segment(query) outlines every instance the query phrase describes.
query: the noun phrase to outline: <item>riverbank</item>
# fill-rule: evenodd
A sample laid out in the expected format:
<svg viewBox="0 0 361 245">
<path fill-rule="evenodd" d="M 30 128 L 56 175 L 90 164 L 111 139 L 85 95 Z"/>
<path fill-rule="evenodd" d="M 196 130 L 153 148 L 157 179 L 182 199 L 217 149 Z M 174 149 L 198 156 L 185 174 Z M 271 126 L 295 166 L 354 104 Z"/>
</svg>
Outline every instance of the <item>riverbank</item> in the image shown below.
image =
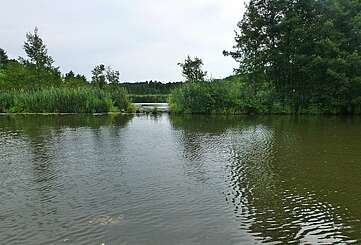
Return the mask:
<svg viewBox="0 0 361 245">
<path fill-rule="evenodd" d="M 133 115 L 146 114 L 153 113 L 151 114 L 160 113 L 169 113 L 169 108 L 168 103 L 131 103 L 132 111 L 116 112 L 93 113 L 63 113 L 55 112 L 51 113 L 43 112 L 34 113 L 30 112 L 16 112 L 12 113 L 10 112 L 6 112 L 0 113 L 0 116 L 13 115 L 45 115 L 43 116 L 52 115 L 92 115 L 96 116 L 101 115 Z"/>
</svg>

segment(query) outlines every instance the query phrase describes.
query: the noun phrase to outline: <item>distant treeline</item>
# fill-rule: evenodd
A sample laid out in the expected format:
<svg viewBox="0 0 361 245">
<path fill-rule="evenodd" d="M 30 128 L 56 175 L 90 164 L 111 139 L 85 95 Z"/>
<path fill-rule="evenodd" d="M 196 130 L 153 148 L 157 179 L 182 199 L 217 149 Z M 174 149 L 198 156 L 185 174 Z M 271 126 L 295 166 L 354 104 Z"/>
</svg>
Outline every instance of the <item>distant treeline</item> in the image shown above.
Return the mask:
<svg viewBox="0 0 361 245">
<path fill-rule="evenodd" d="M 137 82 L 131 83 L 127 82 L 118 84 L 122 87 L 126 88 L 129 94 L 134 95 L 169 95 L 173 89 L 174 89 L 178 87 L 183 83 L 181 82 L 177 82 L 171 83 L 173 82 L 164 83 L 157 81 L 148 81 L 144 82 Z"/>
<path fill-rule="evenodd" d="M 133 103 L 167 103 L 170 95 L 166 94 L 156 94 L 138 95 L 131 94 L 130 93 L 129 98 Z"/>
</svg>

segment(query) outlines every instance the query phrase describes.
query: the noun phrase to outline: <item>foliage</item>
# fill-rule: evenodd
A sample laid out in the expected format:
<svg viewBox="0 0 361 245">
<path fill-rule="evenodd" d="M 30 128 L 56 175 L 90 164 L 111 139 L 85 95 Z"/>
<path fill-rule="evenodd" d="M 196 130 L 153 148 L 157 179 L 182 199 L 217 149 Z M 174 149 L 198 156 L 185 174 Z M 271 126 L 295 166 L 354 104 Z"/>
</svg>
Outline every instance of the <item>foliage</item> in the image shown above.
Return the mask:
<svg viewBox="0 0 361 245">
<path fill-rule="evenodd" d="M 110 66 L 106 67 L 105 66 L 104 64 L 100 64 L 100 65 L 95 66 L 93 70 L 92 71 L 92 83 L 101 88 L 105 86 L 107 84 L 116 84 L 120 83 L 120 72 L 118 71 L 113 70 Z"/>
<path fill-rule="evenodd" d="M 8 57 L 5 51 L 6 50 L 4 50 L 0 48 L 0 68 L 4 66 L 8 61 Z"/>
<path fill-rule="evenodd" d="M 27 63 L 35 65 L 36 69 L 47 68 L 51 68 L 54 61 L 52 57 L 47 54 L 47 50 L 46 46 L 41 38 L 38 33 L 38 28 L 35 28 L 34 33 L 27 33 L 26 36 L 26 40 L 24 44 L 24 49 L 29 59 L 25 61 L 27 62 Z"/>
<path fill-rule="evenodd" d="M 100 87 L 101 87 L 105 86 L 106 82 L 105 65 L 101 64 L 96 66 L 95 66 L 91 73 L 92 73 L 92 83 Z"/>
<path fill-rule="evenodd" d="M 52 85 L 58 86 L 62 82 L 61 78 L 61 74 L 58 67 L 53 67 L 54 60 L 48 53 L 46 46 L 38 33 L 38 29 L 36 27 L 33 33 L 26 33 L 26 40 L 24 44 L 24 50 L 28 57 L 27 59 L 19 57 L 19 61 L 13 60 L 5 65 L 4 72 L 4 78 L 0 82 L 13 88 L 22 87 L 26 86 L 27 89 L 37 89 L 41 87 Z"/>
<path fill-rule="evenodd" d="M 60 74 L 54 70 L 50 69 L 45 69 L 37 70 L 34 66 L 30 65 L 25 65 L 15 60 L 9 60 L 3 68 L 4 69 L 0 69 L 1 76 L 0 77 L 0 90 L 18 89 L 31 90 L 35 90 L 51 86 L 61 86 L 62 80 Z"/>
<path fill-rule="evenodd" d="M 73 71 L 69 71 L 71 72 L 66 73 L 64 79 L 64 85 L 68 87 L 82 87 L 88 85 L 88 83 L 85 76 L 83 75 L 77 74 L 76 76 L 75 73 Z"/>
<path fill-rule="evenodd" d="M 118 71 L 113 70 L 109 65 L 106 69 L 106 78 L 108 83 L 111 84 L 116 84 L 120 83 L 120 72 Z"/>
<path fill-rule="evenodd" d="M 115 86 L 111 86 L 106 90 L 111 96 L 111 98 L 113 102 L 113 105 L 117 107 L 118 109 L 122 111 L 126 111 L 128 109 L 130 102 L 128 98 L 128 96 L 127 91 L 123 88 Z"/>
<path fill-rule="evenodd" d="M 238 24 L 238 30 L 236 34 L 234 50 L 225 54 L 230 55 L 240 64 L 236 71 L 240 74 L 244 74 L 248 77 L 247 81 L 253 88 L 255 93 L 262 87 L 264 82 L 274 89 L 273 92 L 282 104 L 290 106 L 293 113 L 302 113 L 308 110 L 327 113 L 359 113 L 361 93 L 360 85 L 361 77 L 361 21 L 360 15 L 361 7 L 361 1 L 341 0 L 297 0 L 293 1 L 273 0 L 251 0 L 243 19 Z"/>
<path fill-rule="evenodd" d="M 184 62 L 185 63 L 178 63 L 178 65 L 182 68 L 182 72 L 183 76 L 188 80 L 186 81 L 203 81 L 207 74 L 207 72 L 203 71 L 202 68 L 203 62 L 200 58 L 196 57 L 194 59 L 189 56 L 187 56 L 187 57 Z"/>
<path fill-rule="evenodd" d="M 276 108 L 273 104 L 270 92 L 268 92 L 270 89 L 266 87 L 254 94 L 252 88 L 242 79 L 239 76 L 238 79 L 233 78 L 230 80 L 214 80 L 210 82 L 198 81 L 200 82 L 190 82 L 185 84 L 181 87 L 174 90 L 170 97 L 170 110 L 175 113 L 211 114 L 212 113 L 238 114 L 245 113 L 284 113 L 283 108 Z"/>
</svg>

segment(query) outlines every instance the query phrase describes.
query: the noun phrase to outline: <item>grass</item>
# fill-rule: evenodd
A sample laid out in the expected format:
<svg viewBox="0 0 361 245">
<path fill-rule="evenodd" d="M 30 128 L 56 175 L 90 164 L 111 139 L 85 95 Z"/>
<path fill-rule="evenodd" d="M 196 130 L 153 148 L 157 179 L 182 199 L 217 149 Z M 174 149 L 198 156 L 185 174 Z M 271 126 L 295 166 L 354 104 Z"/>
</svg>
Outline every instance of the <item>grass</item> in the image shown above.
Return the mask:
<svg viewBox="0 0 361 245">
<path fill-rule="evenodd" d="M 127 111 L 132 108 L 127 96 L 126 91 L 122 89 L 113 91 L 108 91 L 91 88 L 79 88 L 75 89 L 67 88 L 49 88 L 35 91 L 16 91 L 0 92 L 0 112 L 5 113 L 102 113 L 122 111 Z"/>
</svg>

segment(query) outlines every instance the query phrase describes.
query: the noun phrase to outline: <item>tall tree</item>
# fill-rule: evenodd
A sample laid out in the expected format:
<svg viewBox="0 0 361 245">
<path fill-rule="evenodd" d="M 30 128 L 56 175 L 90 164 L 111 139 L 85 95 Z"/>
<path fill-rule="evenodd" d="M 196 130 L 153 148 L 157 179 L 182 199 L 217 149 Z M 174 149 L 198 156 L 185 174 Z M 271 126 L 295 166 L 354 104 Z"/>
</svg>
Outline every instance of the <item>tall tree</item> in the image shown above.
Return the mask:
<svg viewBox="0 0 361 245">
<path fill-rule="evenodd" d="M 186 81 L 204 81 L 205 78 L 207 74 L 207 72 L 202 70 L 203 62 L 200 58 L 197 57 L 193 58 L 189 57 L 191 56 L 187 56 L 187 57 L 184 62 L 185 63 L 178 63 L 178 65 L 182 68 L 182 72 L 183 76 L 188 80 Z"/>
<path fill-rule="evenodd" d="M 8 57 L 5 51 L 6 50 L 4 50 L 0 48 L 0 68 L 6 64 L 8 60 Z"/>
<path fill-rule="evenodd" d="M 63 79 L 68 80 L 75 78 L 75 73 L 73 71 L 69 71 L 69 72 L 65 74 L 65 78 Z"/>
<path fill-rule="evenodd" d="M 34 64 L 37 69 L 46 68 L 51 68 L 54 61 L 52 57 L 48 55 L 48 51 L 42 39 L 39 35 L 38 33 L 38 29 L 37 26 L 34 30 L 34 33 L 27 33 L 26 36 L 26 40 L 24 44 L 24 49 L 29 59 L 28 60 L 29 63 Z"/>
<path fill-rule="evenodd" d="M 100 64 L 100 65 L 95 66 L 91 73 L 92 73 L 92 83 L 100 87 L 104 87 L 102 86 L 106 85 L 106 69 L 104 64 Z"/>
<path fill-rule="evenodd" d="M 65 74 L 64 78 L 64 82 L 66 86 L 77 87 L 81 86 L 85 86 L 87 83 L 85 76 L 78 74 L 77 76 L 73 71 L 69 71 L 69 72 Z"/>
<path fill-rule="evenodd" d="M 238 22 L 235 39 L 236 44 L 234 46 L 232 51 L 224 51 L 224 55 L 230 55 L 239 63 L 239 67 L 235 69 L 237 74 L 245 74 L 249 76 L 249 81 L 253 89 L 254 93 L 256 93 L 260 84 L 267 74 L 266 70 L 274 63 L 269 60 L 272 52 L 275 52 L 275 48 L 280 37 L 279 28 L 279 24 L 284 15 L 283 11 L 285 7 L 286 1 L 268 0 L 251 0 L 248 5 L 242 20 Z"/>
<path fill-rule="evenodd" d="M 120 72 L 112 69 L 109 65 L 106 69 L 106 79 L 109 84 L 119 84 L 120 82 Z"/>
<path fill-rule="evenodd" d="M 336 28 L 333 28 L 335 15 L 330 12 L 332 2 L 337 2 L 336 7 L 342 2 L 353 2 L 348 0 L 262 0 L 251 0 L 243 19 L 239 22 L 235 40 L 236 42 L 233 51 L 224 53 L 233 57 L 240 65 L 237 72 L 251 76 L 250 83 L 257 85 L 251 75 L 262 74 L 266 82 L 274 88 L 279 98 L 286 103 L 293 105 L 294 111 L 300 111 L 305 104 L 316 103 L 323 91 L 332 96 L 329 89 L 335 84 L 335 80 L 326 79 L 332 65 L 342 60 L 329 62 L 342 54 L 339 49 L 341 35 Z M 342 78 L 344 84 L 347 82 Z M 333 88 L 334 93 L 337 88 Z M 343 7 L 343 15 L 345 10 Z"/>
</svg>

